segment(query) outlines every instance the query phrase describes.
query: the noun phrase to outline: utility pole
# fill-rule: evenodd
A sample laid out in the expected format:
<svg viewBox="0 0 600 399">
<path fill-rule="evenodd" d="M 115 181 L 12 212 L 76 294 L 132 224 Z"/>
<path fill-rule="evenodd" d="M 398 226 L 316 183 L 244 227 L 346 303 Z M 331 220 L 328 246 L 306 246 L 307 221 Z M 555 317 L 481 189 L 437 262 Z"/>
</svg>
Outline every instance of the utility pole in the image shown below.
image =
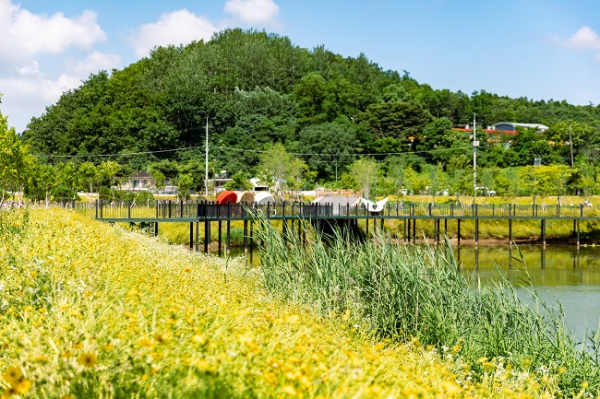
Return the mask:
<svg viewBox="0 0 600 399">
<path fill-rule="evenodd" d="M 209 138 L 208 133 L 209 129 L 208 122 L 208 115 L 206 118 L 206 131 L 205 152 L 205 196 L 208 196 L 208 166 L 209 146 Z"/>
<path fill-rule="evenodd" d="M 476 115 L 474 112 L 473 117 L 473 175 L 474 199 L 473 203 L 475 203 L 475 201 L 477 193 L 477 148 L 479 144 L 479 143 L 476 138 Z"/>
<path fill-rule="evenodd" d="M 573 145 L 571 129 L 571 125 L 569 123 L 569 136 L 570 150 L 570 154 L 571 166 L 573 169 L 574 165 L 573 150 Z"/>
</svg>

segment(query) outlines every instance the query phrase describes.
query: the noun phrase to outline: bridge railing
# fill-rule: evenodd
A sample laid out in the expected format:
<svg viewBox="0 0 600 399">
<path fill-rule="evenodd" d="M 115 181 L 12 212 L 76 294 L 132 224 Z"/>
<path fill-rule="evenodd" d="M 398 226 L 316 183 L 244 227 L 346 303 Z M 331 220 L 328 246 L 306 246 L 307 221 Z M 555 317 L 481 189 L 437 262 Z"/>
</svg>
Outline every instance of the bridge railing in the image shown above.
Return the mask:
<svg viewBox="0 0 600 399">
<path fill-rule="evenodd" d="M 268 218 L 293 217 L 361 216 L 410 217 L 506 217 L 521 218 L 532 217 L 561 218 L 600 217 L 600 208 L 580 205 L 553 205 L 549 206 L 537 205 L 497 204 L 446 204 L 395 202 L 388 202 L 381 212 L 374 214 L 368 212 L 365 206 L 352 206 L 348 204 L 319 204 L 295 202 L 288 202 L 257 204 L 219 204 L 209 201 L 152 200 L 140 202 L 128 201 L 108 201 L 100 200 L 95 203 L 64 202 L 63 206 L 79 210 L 100 218 L 126 219 L 137 218 L 161 218 L 165 219 L 180 218 L 238 219 L 253 216 L 264 216 Z"/>
</svg>

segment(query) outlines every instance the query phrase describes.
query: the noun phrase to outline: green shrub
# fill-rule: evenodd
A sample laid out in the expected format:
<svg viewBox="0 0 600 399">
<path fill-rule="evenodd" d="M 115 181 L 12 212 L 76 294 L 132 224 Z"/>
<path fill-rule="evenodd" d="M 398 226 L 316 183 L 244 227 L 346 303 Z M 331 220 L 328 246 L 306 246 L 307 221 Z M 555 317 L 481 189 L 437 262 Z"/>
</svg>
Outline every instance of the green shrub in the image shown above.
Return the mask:
<svg viewBox="0 0 600 399">
<path fill-rule="evenodd" d="M 56 187 L 51 191 L 51 198 L 53 201 L 57 201 L 74 200 L 79 201 L 80 199 L 77 194 L 74 190 L 64 185 L 60 185 Z"/>
<path fill-rule="evenodd" d="M 153 200 L 154 198 L 153 194 L 148 191 L 139 191 L 135 197 L 136 202 L 144 202 L 149 200 Z"/>
</svg>

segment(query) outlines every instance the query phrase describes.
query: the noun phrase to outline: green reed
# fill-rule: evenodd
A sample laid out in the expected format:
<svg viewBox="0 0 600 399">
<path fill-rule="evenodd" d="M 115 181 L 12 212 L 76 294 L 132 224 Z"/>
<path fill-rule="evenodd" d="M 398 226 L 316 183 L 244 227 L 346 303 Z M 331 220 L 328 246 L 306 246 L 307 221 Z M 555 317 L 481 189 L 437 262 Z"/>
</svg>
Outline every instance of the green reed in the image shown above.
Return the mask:
<svg viewBox="0 0 600 399">
<path fill-rule="evenodd" d="M 530 299 L 525 303 L 505 276 L 491 286 L 471 286 L 458 271 L 458 266 L 448 243 L 439 248 L 400 245 L 382 236 L 361 243 L 348 241 L 341 232 L 327 238 L 313 236 L 309 245 L 301 245 L 297 234 L 280 234 L 264 221 L 260 221 L 259 237 L 264 243 L 261 252 L 261 264 L 267 289 L 292 301 L 307 303 L 325 314 L 336 312 L 353 314 L 352 322 L 364 326 L 377 336 L 405 342 L 415 338 L 425 345 L 433 345 L 442 353 L 451 353 L 469 366 L 476 378 L 490 372 L 490 368 L 510 367 L 516 370 L 550 376 L 555 380 L 562 394 L 571 395 L 579 392 L 583 383 L 587 383 L 591 392 L 600 391 L 600 369 L 598 361 L 598 338 L 590 335 L 585 343 L 577 343 L 565 325 L 562 307 L 557 310 L 542 301 L 531 286 L 523 285 Z M 529 281 L 525 271 L 524 282 Z"/>
</svg>

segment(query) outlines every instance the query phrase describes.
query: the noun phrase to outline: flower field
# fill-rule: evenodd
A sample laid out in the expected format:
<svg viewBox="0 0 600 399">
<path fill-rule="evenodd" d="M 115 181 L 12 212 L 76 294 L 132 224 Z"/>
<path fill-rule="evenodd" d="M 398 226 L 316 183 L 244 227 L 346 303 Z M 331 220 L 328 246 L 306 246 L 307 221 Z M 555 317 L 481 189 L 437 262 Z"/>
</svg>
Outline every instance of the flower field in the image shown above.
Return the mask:
<svg viewBox="0 0 600 399">
<path fill-rule="evenodd" d="M 74 398 L 174 397 L 179 398 L 282 398 L 521 397 L 551 396 L 552 382 L 540 382 L 532 373 L 512 374 L 510 370 L 494 367 L 477 383 L 470 380 L 467 368 L 460 372 L 452 356 L 452 348 L 441 354 L 422 346 L 416 339 L 406 344 L 375 342 L 370 334 L 351 324 L 349 314 L 318 316 L 306 307 L 283 302 L 265 293 L 261 272 L 255 269 L 248 270 L 242 259 L 224 260 L 189 252 L 185 249 L 114 226 L 99 223 L 72 212 L 57 210 L 0 212 L 0 394 L 4 397 Z"/>
</svg>

